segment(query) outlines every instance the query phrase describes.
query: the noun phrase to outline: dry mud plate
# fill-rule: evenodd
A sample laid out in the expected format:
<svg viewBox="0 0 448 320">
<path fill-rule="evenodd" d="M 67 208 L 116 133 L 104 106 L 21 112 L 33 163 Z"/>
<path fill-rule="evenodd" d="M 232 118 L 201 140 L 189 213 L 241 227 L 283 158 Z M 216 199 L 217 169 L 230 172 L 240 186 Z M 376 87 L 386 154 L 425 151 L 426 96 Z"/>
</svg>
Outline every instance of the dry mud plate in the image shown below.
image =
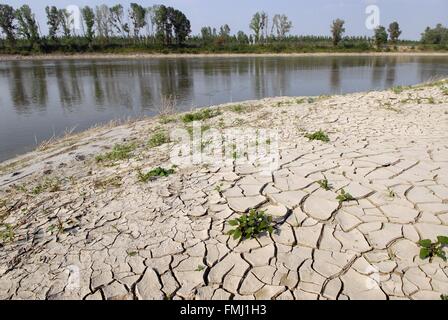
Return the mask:
<svg viewBox="0 0 448 320">
<path fill-rule="evenodd" d="M 43 146 L 34 152 L 3 164 L 0 169 L 0 299 L 440 299 L 441 294 L 448 294 L 448 264 L 441 259 L 423 260 L 419 258 L 418 241 L 448 234 L 448 83 L 439 83 L 400 90 L 308 99 L 278 98 L 244 103 L 237 107 L 221 106 L 221 114 L 202 122 L 209 128 L 224 130 L 235 128 L 268 128 L 279 131 L 279 166 L 269 175 L 262 174 L 257 164 L 244 162 L 243 155 L 237 156 L 231 165 L 179 165 L 171 175 L 141 182 L 138 174 L 159 167 L 170 168 L 170 155 L 176 143 L 172 142 L 155 147 L 148 146 L 148 141 L 157 132 L 185 126 L 178 115 L 169 119 L 149 119 L 118 126 L 98 128 Z M 252 208 L 264 210 L 275 218 L 275 232 L 239 243 L 225 234 L 231 229 L 227 222 Z M 94 159 L 108 153 L 115 144 L 133 144 L 126 156 L 112 163 Z M 321 129 L 329 134 L 330 142 L 310 141 L 304 135 Z M 336 200 L 342 189 L 353 197 L 353 201 L 340 203 Z M 332 185 L 331 190 L 324 190 L 317 181 L 326 179 Z"/>
</svg>

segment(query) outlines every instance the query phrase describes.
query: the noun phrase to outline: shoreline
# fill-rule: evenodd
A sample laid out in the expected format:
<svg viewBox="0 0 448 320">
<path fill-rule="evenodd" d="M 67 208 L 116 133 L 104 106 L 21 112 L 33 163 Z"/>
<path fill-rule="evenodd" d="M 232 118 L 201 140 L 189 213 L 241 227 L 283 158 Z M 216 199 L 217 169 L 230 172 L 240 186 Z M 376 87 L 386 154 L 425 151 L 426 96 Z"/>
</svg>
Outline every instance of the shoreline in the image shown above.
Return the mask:
<svg viewBox="0 0 448 320">
<path fill-rule="evenodd" d="M 114 60 L 125 59 L 178 58 L 214 58 L 255 57 L 324 57 L 328 56 L 341 57 L 347 56 L 348 57 L 364 56 L 393 57 L 413 56 L 442 57 L 448 56 L 448 52 L 346 52 L 317 52 L 315 53 L 204 53 L 192 54 L 188 53 L 184 54 L 178 53 L 167 54 L 153 53 L 131 53 L 127 54 L 119 53 L 89 53 L 73 54 L 19 55 L 10 55 L 0 54 L 0 62 L 7 61 L 51 60 L 77 60 L 106 59 L 116 59 Z"/>
</svg>

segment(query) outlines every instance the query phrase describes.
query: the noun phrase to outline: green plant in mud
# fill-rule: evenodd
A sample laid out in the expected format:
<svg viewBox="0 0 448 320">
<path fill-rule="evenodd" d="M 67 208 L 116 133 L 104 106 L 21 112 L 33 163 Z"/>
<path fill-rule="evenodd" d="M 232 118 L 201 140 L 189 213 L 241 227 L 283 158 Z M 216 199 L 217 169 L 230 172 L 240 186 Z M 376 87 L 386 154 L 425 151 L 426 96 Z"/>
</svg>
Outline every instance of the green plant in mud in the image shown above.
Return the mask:
<svg viewBox="0 0 448 320">
<path fill-rule="evenodd" d="M 246 111 L 246 109 L 243 105 L 237 104 L 239 105 L 233 105 L 229 107 L 229 110 L 235 113 L 242 113 Z"/>
<path fill-rule="evenodd" d="M 327 179 L 325 179 L 321 180 L 317 181 L 317 182 L 321 188 L 327 191 L 331 190 L 333 187 L 329 182 Z"/>
<path fill-rule="evenodd" d="M 316 140 L 324 142 L 329 142 L 330 140 L 328 136 L 324 131 L 320 130 L 319 131 L 312 133 L 306 134 L 305 137 L 307 138 L 311 141 Z"/>
<path fill-rule="evenodd" d="M 34 195 L 38 195 L 44 192 L 56 192 L 60 191 L 60 180 L 56 178 L 45 178 L 43 182 L 35 186 L 30 192 Z"/>
<path fill-rule="evenodd" d="M 429 258 L 431 263 L 434 257 L 438 257 L 447 262 L 447 258 L 446 253 L 444 250 L 445 247 L 448 246 L 448 237 L 446 236 L 438 236 L 436 242 L 432 242 L 431 240 L 427 239 L 419 241 L 419 246 L 421 247 L 420 252 L 420 257 L 423 261 L 424 260 Z"/>
<path fill-rule="evenodd" d="M 9 224 L 2 224 L 4 225 L 0 225 L 0 242 L 4 244 L 9 242 L 13 242 L 15 237 L 15 234 L 13 226 Z"/>
<path fill-rule="evenodd" d="M 336 200 L 340 201 L 338 202 L 340 203 L 352 201 L 356 200 L 355 199 L 350 193 L 347 193 L 343 188 L 340 193 L 337 197 Z"/>
<path fill-rule="evenodd" d="M 198 265 L 198 266 L 195 271 L 200 272 L 206 269 L 206 267 L 202 265 Z"/>
<path fill-rule="evenodd" d="M 182 116 L 181 120 L 185 123 L 189 123 L 195 121 L 201 121 L 209 119 L 217 116 L 221 114 L 220 110 L 214 109 L 205 109 L 192 113 L 188 113 Z"/>
<path fill-rule="evenodd" d="M 264 211 L 256 211 L 255 209 L 251 209 L 249 214 L 245 214 L 238 218 L 233 220 L 229 221 L 229 225 L 237 228 L 229 231 L 227 234 L 231 236 L 236 240 L 240 239 L 244 240 L 245 239 L 256 238 L 262 233 L 267 231 L 270 235 L 273 232 L 272 217 L 267 215 Z"/>
<path fill-rule="evenodd" d="M 149 138 L 148 145 L 150 148 L 154 148 L 170 142 L 170 139 L 168 135 L 165 131 L 160 131 L 155 133 Z"/>
<path fill-rule="evenodd" d="M 141 182 L 145 183 L 149 181 L 158 177 L 167 177 L 170 175 L 175 173 L 175 172 L 174 168 L 169 169 L 161 168 L 163 167 L 158 167 L 146 173 L 144 173 L 139 169 L 137 173 L 138 175 L 138 180 Z"/>
<path fill-rule="evenodd" d="M 114 162 L 125 160 L 129 159 L 131 157 L 132 153 L 136 148 L 137 147 L 136 143 L 129 143 L 127 144 L 116 144 L 111 151 L 102 155 L 100 155 L 95 158 L 97 163 Z"/>
<path fill-rule="evenodd" d="M 392 87 L 391 89 L 395 94 L 399 94 L 403 92 L 406 89 L 402 86 L 394 86 L 396 87 Z"/>
</svg>

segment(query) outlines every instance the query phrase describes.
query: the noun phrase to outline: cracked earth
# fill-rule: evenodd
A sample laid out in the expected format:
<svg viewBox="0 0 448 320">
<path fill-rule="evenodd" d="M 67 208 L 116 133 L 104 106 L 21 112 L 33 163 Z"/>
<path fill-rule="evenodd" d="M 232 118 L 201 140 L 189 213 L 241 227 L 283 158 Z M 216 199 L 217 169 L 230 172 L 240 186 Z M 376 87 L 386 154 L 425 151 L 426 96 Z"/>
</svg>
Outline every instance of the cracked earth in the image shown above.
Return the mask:
<svg viewBox="0 0 448 320">
<path fill-rule="evenodd" d="M 172 175 L 141 183 L 137 177 L 137 168 L 148 170 L 159 166 L 168 167 L 173 142 L 149 149 L 146 143 L 150 135 L 161 128 L 167 130 L 184 125 L 179 121 L 162 124 L 157 117 L 125 124 L 98 128 L 63 139 L 0 166 L 0 272 L 0 299 L 322 299 L 440 299 L 440 294 L 448 294 L 448 264 L 441 259 L 421 260 L 417 241 L 448 234 L 448 98 L 446 81 L 434 84 L 415 87 L 400 92 L 386 91 L 307 99 L 275 98 L 241 103 L 245 111 L 238 113 L 222 107 L 223 115 L 204 121 L 212 128 L 226 129 L 238 127 L 268 128 L 279 131 L 279 167 L 270 175 L 262 175 L 256 164 L 241 163 L 237 158 L 230 166 L 179 166 Z M 255 239 L 236 241 L 226 235 L 229 221 L 252 208 L 263 210 L 274 217 L 275 231 Z M 135 142 L 138 146 L 130 158 L 109 167 L 95 161 L 95 157 L 108 151 L 115 143 Z M 310 141 L 303 135 L 321 129 L 328 133 L 331 142 Z M 40 192 L 29 192 L 49 179 L 58 182 L 58 187 Z M 341 204 L 335 199 L 343 188 L 356 199 Z M 325 178 L 333 187 L 324 191 L 317 182 Z"/>
</svg>

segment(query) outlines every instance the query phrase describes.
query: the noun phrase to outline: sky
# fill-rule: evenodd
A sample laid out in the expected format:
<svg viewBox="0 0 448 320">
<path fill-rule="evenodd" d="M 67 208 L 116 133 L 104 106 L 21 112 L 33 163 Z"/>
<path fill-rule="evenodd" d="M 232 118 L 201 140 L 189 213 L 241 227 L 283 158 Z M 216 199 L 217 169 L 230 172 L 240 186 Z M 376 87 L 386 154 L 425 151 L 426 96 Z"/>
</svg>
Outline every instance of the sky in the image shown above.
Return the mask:
<svg viewBox="0 0 448 320">
<path fill-rule="evenodd" d="M 229 24 L 232 33 L 242 30 L 249 33 L 249 22 L 253 14 L 258 11 L 266 11 L 272 19 L 273 14 L 286 14 L 293 23 L 292 34 L 309 35 L 330 35 L 330 24 L 335 18 L 340 18 L 346 21 L 346 35 L 361 36 L 371 36 L 374 32 L 366 27 L 366 21 L 369 16 L 366 12 L 366 8 L 370 5 L 376 5 L 379 10 L 379 21 L 381 25 L 387 26 L 394 21 L 398 21 L 403 31 L 401 39 L 418 40 L 421 34 L 427 26 L 434 26 L 438 23 L 448 25 L 448 0 L 442 0 L 287 0 L 170 0 L 166 1 L 160 0 L 37 0 L 30 1 L 13 0 L 0 0 L 1 3 L 5 3 L 17 7 L 27 3 L 36 15 L 42 32 L 47 33 L 45 13 L 45 6 L 52 5 L 62 8 L 72 5 L 81 7 L 87 5 L 93 7 L 97 5 L 104 4 L 111 6 L 120 3 L 127 8 L 131 2 L 136 2 L 145 7 L 149 7 L 155 4 L 162 4 L 174 7 L 184 12 L 191 21 L 193 34 L 198 34 L 203 26 L 219 27 L 224 24 Z"/>
</svg>

